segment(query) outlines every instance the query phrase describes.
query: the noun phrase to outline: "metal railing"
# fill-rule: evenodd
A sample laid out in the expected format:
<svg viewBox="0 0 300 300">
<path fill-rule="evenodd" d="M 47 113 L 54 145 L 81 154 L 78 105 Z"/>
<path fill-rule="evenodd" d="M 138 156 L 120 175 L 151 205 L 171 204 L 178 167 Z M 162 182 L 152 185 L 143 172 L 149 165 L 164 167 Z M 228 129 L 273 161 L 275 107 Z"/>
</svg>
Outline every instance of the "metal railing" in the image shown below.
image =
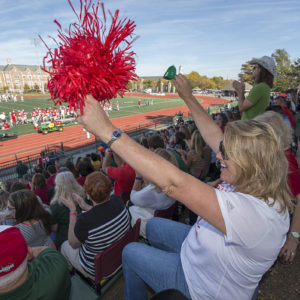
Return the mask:
<svg viewBox="0 0 300 300">
<path fill-rule="evenodd" d="M 9 160 L 12 156 L 12 154 L 4 155 L 0 157 L 1 158 L 7 157 L 9 159 L 3 162 L 0 162 L 0 180 L 6 179 L 5 180 L 18 178 L 17 177 L 16 169 L 18 161 L 22 161 L 23 164 L 27 165 L 29 173 L 32 173 L 34 169 L 34 165 L 37 164 L 37 160 L 42 156 L 40 154 L 43 150 L 47 156 L 57 156 L 60 160 L 62 165 L 67 158 L 72 158 L 72 155 L 68 154 L 69 151 L 93 145 L 95 145 L 97 151 L 99 142 L 93 138 L 88 139 L 85 137 L 80 137 L 57 143 L 49 144 L 42 146 L 35 147 L 17 152 L 13 154 L 14 158 Z M 132 135 L 136 135 L 140 134 L 145 130 L 153 128 L 156 129 L 161 126 L 168 126 L 173 124 L 173 116 L 166 116 L 128 125 L 121 127 L 126 133 Z"/>
</svg>

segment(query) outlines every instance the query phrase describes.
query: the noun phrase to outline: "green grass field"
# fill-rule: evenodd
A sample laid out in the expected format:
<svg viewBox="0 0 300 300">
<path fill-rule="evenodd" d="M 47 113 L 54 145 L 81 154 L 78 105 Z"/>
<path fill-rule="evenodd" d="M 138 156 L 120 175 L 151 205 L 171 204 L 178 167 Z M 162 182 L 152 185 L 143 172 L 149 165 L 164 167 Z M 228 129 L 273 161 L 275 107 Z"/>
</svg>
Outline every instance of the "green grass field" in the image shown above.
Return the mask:
<svg viewBox="0 0 300 300">
<path fill-rule="evenodd" d="M 180 98 L 153 98 L 131 97 L 126 97 L 122 98 L 118 97 L 118 98 L 112 100 L 113 106 L 113 111 L 109 112 L 110 118 L 114 118 L 153 111 L 174 107 L 181 106 L 185 104 Z M 2 101 L 0 104 L 0 112 L 5 112 L 7 117 L 9 114 L 9 110 L 21 110 L 25 109 L 27 113 L 28 119 L 30 119 L 30 113 L 33 109 L 38 107 L 44 109 L 48 107 L 54 107 L 54 103 L 52 101 L 48 101 L 49 97 L 33 97 L 29 98 L 25 98 L 23 103 L 19 99 L 17 103 L 11 102 L 6 102 Z M 16 127 L 18 135 L 22 135 L 36 132 L 34 129 L 32 124 L 25 125 L 20 125 Z M 118 112 L 116 109 L 115 103 L 118 99 L 120 109 Z M 146 100 L 153 101 L 153 105 L 146 106 Z M 142 104 L 140 108 L 138 106 L 138 100 L 141 98 Z M 71 126 L 75 124 L 70 124 L 67 126 Z"/>
<path fill-rule="evenodd" d="M 113 111 L 109 112 L 110 118 L 116 118 L 131 115 L 153 111 L 185 105 L 184 101 L 179 98 L 160 98 L 126 97 L 122 98 L 118 97 L 118 98 L 112 100 L 113 106 Z M 42 97 L 35 97 L 25 98 L 24 102 L 20 102 L 20 97 L 17 103 L 11 102 L 6 102 L 2 101 L 0 104 L 0 112 L 5 112 L 7 117 L 9 114 L 9 110 L 21 110 L 25 109 L 27 113 L 28 119 L 30 119 L 30 113 L 33 109 L 38 107 L 44 109 L 48 107 L 54 107 L 54 103 L 52 101 L 48 101 L 49 97 Z M 18 125 L 16 128 L 18 135 L 22 135 L 37 132 L 34 129 L 32 123 L 25 125 Z M 120 109 L 118 112 L 116 109 L 115 103 L 118 99 Z M 211 113 L 218 111 L 218 106 L 216 106 L 211 108 Z M 153 101 L 153 105 L 146 106 L 146 100 Z M 138 106 L 138 100 L 141 98 L 142 104 L 140 108 Z M 70 123 L 65 126 L 73 126 L 75 123 Z M 232 103 L 232 107 L 238 104 L 236 103 Z"/>
</svg>

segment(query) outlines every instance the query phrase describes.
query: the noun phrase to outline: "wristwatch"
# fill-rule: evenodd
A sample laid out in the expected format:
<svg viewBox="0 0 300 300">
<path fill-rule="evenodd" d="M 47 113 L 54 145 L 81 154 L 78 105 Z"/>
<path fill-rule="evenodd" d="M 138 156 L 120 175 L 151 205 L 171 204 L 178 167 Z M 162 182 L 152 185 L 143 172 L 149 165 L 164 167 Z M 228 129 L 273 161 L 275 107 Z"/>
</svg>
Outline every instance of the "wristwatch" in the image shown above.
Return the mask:
<svg viewBox="0 0 300 300">
<path fill-rule="evenodd" d="M 111 137 L 109 141 L 107 143 L 107 147 L 110 147 L 113 142 L 119 138 L 120 138 L 123 132 L 123 130 L 119 129 L 117 129 L 117 130 L 113 132 Z"/>
<path fill-rule="evenodd" d="M 290 231 L 289 234 L 294 238 L 298 240 L 298 244 L 299 243 L 300 233 L 295 231 Z"/>
</svg>

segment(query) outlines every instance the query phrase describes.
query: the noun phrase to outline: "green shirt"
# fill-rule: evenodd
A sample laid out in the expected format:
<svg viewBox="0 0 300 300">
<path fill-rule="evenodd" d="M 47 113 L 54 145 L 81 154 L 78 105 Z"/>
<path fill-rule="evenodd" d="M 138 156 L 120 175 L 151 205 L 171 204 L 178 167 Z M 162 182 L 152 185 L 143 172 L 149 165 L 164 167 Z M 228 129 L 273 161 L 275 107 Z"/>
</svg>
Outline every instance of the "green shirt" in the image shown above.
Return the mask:
<svg viewBox="0 0 300 300">
<path fill-rule="evenodd" d="M 264 113 L 270 102 L 270 88 L 266 83 L 262 82 L 261 83 L 255 84 L 252 89 L 251 89 L 247 98 L 247 100 L 253 103 L 254 105 L 247 110 L 242 113 L 242 120 L 247 120 L 255 118 L 256 116 L 261 114 Z"/>
<path fill-rule="evenodd" d="M 56 203 L 55 204 L 51 204 L 50 207 L 52 218 L 52 223 L 54 224 L 58 224 L 58 229 L 56 233 L 55 234 L 55 240 L 54 242 L 57 248 L 59 249 L 63 242 L 67 240 L 68 240 L 69 217 L 69 212 L 70 214 L 69 208 L 63 205 Z M 77 208 L 77 213 L 81 212 L 77 205 L 76 210 Z"/>
<path fill-rule="evenodd" d="M 169 148 L 168 150 L 170 150 L 172 152 L 176 159 L 178 166 L 178 168 L 182 171 L 187 173 L 190 174 L 190 173 L 186 164 L 178 153 L 173 149 Z"/>
<path fill-rule="evenodd" d="M 11 300 L 68 300 L 70 295 L 71 281 L 66 260 L 59 252 L 51 248 L 47 248 L 39 254 L 39 256 L 28 263 L 29 276 L 24 283 L 13 290 L 2 294 L 0 292 L 0 299 Z"/>
</svg>

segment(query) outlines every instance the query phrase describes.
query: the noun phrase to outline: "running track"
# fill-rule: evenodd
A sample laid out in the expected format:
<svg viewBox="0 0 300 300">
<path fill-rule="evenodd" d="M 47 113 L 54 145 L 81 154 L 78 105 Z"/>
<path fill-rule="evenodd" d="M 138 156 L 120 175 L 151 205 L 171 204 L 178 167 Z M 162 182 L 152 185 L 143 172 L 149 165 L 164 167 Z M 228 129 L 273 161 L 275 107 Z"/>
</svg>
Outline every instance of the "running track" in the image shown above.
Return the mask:
<svg viewBox="0 0 300 300">
<path fill-rule="evenodd" d="M 91 134 L 91 139 L 87 139 L 86 132 L 84 132 L 81 125 L 77 125 L 70 127 L 66 127 L 63 132 L 53 132 L 46 135 L 36 133 L 20 136 L 15 139 L 0 142 L 0 163 L 15 159 L 15 153 L 19 157 L 23 157 L 29 155 L 38 153 L 44 149 L 48 145 L 59 145 L 62 141 L 64 144 L 64 149 L 69 150 L 80 147 L 90 143 L 94 142 L 94 138 Z M 138 123 L 148 122 L 152 119 L 164 116 L 169 116 L 181 111 L 186 115 L 189 111 L 187 106 L 182 106 L 166 109 L 118 118 L 115 118 L 110 121 L 117 127 L 121 127 L 124 129 L 129 129 Z M 206 108 L 211 105 L 224 104 L 228 102 L 227 100 L 209 97 L 201 97 L 202 100 L 201 105 Z"/>
</svg>

